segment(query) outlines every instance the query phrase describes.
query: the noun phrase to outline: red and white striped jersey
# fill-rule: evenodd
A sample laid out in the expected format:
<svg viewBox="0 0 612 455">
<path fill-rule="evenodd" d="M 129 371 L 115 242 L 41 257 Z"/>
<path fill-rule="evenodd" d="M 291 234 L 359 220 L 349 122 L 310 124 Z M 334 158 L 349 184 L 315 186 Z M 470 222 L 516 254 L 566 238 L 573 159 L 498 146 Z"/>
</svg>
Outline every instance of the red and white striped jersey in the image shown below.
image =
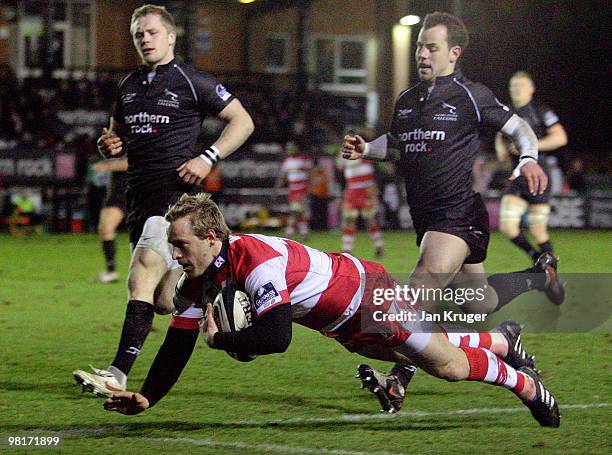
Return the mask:
<svg viewBox="0 0 612 455">
<path fill-rule="evenodd" d="M 346 190 L 363 189 L 369 188 L 375 183 L 374 166 L 372 162 L 368 160 L 359 159 L 357 160 L 343 160 L 344 174 L 346 182 Z"/>
<path fill-rule="evenodd" d="M 325 333 L 334 331 L 353 316 L 359 309 L 366 290 L 365 279 L 367 273 L 376 273 L 385 269 L 368 261 L 362 261 L 348 254 L 325 253 L 288 239 L 256 234 L 231 235 L 226 262 L 215 279 L 217 285 L 222 288 L 231 276 L 237 285 L 249 295 L 256 311 L 259 316 L 279 304 L 291 302 L 294 322 Z M 183 318 L 198 319 L 203 317 L 203 310 L 192 305 L 190 309 L 174 317 L 173 325 L 186 328 L 190 323 Z"/>
<path fill-rule="evenodd" d="M 309 184 L 310 174 L 313 164 L 310 158 L 302 153 L 297 155 L 287 157 L 283 162 L 281 168 L 281 172 L 285 172 L 287 175 L 288 188 L 289 192 L 302 191 L 307 191 Z"/>
</svg>

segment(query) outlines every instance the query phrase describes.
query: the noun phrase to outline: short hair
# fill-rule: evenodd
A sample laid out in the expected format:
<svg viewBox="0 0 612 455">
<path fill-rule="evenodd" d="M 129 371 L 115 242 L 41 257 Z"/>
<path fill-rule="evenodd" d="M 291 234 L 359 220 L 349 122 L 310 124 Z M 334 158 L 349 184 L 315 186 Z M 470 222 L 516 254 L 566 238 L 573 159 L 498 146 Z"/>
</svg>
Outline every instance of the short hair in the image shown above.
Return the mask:
<svg viewBox="0 0 612 455">
<path fill-rule="evenodd" d="M 156 5 L 152 4 L 146 4 L 139 7 L 134 10 L 131 19 L 131 23 L 130 30 L 138 19 L 147 15 L 152 14 L 158 15 L 169 33 L 176 33 L 176 24 L 174 18 L 170 12 L 163 6 Z"/>
<path fill-rule="evenodd" d="M 534 81 L 532 77 L 528 72 L 521 70 L 519 70 L 512 74 L 512 75 L 510 78 L 510 80 L 517 78 L 525 78 L 531 81 L 533 85 Z"/>
<path fill-rule="evenodd" d="M 200 193 L 193 195 L 183 194 L 177 202 L 169 207 L 165 215 L 165 219 L 170 223 L 184 217 L 189 217 L 194 234 L 198 237 L 202 239 L 206 238 L 210 229 L 214 230 L 218 237 L 222 240 L 229 236 L 231 232 L 219 208 L 208 193 Z"/>
<path fill-rule="evenodd" d="M 467 47 L 469 42 L 469 33 L 463 21 L 457 17 L 448 13 L 440 12 L 436 11 L 425 16 L 422 28 L 424 30 L 440 25 L 444 25 L 447 29 L 447 39 L 449 47 L 460 46 L 464 51 Z"/>
</svg>

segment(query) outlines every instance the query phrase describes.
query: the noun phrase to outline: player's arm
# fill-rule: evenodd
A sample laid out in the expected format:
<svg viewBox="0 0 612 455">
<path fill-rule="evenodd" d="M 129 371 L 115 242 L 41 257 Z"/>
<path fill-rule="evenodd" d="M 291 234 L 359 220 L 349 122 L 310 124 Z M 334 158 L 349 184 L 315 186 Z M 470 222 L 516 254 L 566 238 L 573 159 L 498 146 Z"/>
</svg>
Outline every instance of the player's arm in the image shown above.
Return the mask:
<svg viewBox="0 0 612 455">
<path fill-rule="evenodd" d="M 127 157 L 121 157 L 121 158 L 99 161 L 93 164 L 92 169 L 99 172 L 107 171 L 116 172 L 126 172 L 128 169 L 128 162 Z"/>
<path fill-rule="evenodd" d="M 214 322 L 212 305 L 208 305 L 208 316 L 206 320 L 206 341 L 210 348 L 255 355 L 261 355 L 286 352 L 292 338 L 292 316 L 291 305 L 288 301 L 275 306 L 256 318 L 251 326 L 237 332 L 220 332 Z"/>
<path fill-rule="evenodd" d="M 543 152 L 547 152 L 556 150 L 566 145 L 568 141 L 567 134 L 564 128 L 560 123 L 556 123 L 547 129 L 547 132 L 545 136 L 539 139 L 538 144 L 539 150 Z"/>
<path fill-rule="evenodd" d="M 120 135 L 125 130 L 125 126 L 113 118 L 111 118 L 109 128 L 103 128 L 102 133 L 97 140 L 97 147 L 99 154 L 105 158 L 118 158 L 125 154 L 125 145 Z"/>
<path fill-rule="evenodd" d="M 510 159 L 510 154 L 513 153 L 518 154 L 518 152 L 514 146 L 507 140 L 501 132 L 497 132 L 495 139 L 495 149 L 497 158 L 499 162 L 504 162 Z"/>
<path fill-rule="evenodd" d="M 220 160 L 227 157 L 241 146 L 242 146 L 254 130 L 254 124 L 250 115 L 242 105 L 238 99 L 235 98 L 217 114 L 217 117 L 227 123 L 218 139 L 200 155 L 184 163 L 177 169 L 180 178 L 187 183 L 195 185 L 200 185 L 203 179 L 207 176 L 214 165 Z"/>
<path fill-rule="evenodd" d="M 158 352 L 141 389 L 140 393 L 118 391 L 104 403 L 104 409 L 114 411 L 129 415 L 138 414 L 153 406 L 166 395 L 177 381 L 192 354 L 199 333 L 197 323 L 191 327 L 185 328 L 170 326 L 167 332 L 166 337 Z"/>
<path fill-rule="evenodd" d="M 386 134 L 382 135 L 370 142 L 366 142 L 363 137 L 359 135 L 348 133 L 344 138 L 342 145 L 341 152 L 343 158 L 353 160 L 363 158 L 378 161 L 396 161 L 400 159 L 400 155 L 399 150 L 391 145 L 390 135 Z"/>
<path fill-rule="evenodd" d="M 532 194 L 542 194 L 545 190 L 548 184 L 548 178 L 537 162 L 538 158 L 538 141 L 535 134 L 527 122 L 519 117 L 517 114 L 513 114 L 506 122 L 502 128 L 501 132 L 511 137 L 519 152 L 520 162 L 514 170 L 509 180 L 513 180 L 522 174 L 527 179 L 529 190 Z"/>
</svg>

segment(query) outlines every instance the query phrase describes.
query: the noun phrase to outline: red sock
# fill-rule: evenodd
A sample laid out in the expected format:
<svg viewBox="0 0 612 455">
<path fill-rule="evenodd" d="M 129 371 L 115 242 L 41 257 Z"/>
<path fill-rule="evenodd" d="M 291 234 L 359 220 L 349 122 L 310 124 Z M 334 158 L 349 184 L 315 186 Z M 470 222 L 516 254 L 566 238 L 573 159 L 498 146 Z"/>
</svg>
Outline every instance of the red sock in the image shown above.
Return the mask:
<svg viewBox="0 0 612 455">
<path fill-rule="evenodd" d="M 342 250 L 345 252 L 351 252 L 353 248 L 355 237 L 357 233 L 357 229 L 355 228 L 346 227 L 343 229 L 342 244 Z"/>
<path fill-rule="evenodd" d="M 492 342 L 491 336 L 488 332 L 476 333 L 459 333 L 447 332 L 446 335 L 450 343 L 457 347 L 475 347 L 487 349 L 491 350 Z"/>
<path fill-rule="evenodd" d="M 460 348 L 465 352 L 470 368 L 470 372 L 467 380 L 484 382 L 491 384 L 503 386 L 511 390 L 518 395 L 524 388 L 526 378 L 524 373 L 516 370 L 512 367 L 504 362 L 492 352 L 486 349 L 465 346 Z"/>
</svg>

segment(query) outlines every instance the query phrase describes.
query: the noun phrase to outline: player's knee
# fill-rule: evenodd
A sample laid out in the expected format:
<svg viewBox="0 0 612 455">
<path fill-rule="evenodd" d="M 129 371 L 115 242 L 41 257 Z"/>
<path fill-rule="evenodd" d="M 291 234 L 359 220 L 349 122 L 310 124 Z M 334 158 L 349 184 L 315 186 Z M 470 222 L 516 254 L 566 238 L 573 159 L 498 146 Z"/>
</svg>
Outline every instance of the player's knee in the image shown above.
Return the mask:
<svg viewBox="0 0 612 455">
<path fill-rule="evenodd" d="M 166 299 L 155 299 L 153 305 L 155 313 L 156 313 L 160 315 L 164 315 L 171 314 L 174 310 L 174 306 L 172 302 L 173 301 L 169 301 Z"/>
<path fill-rule="evenodd" d="M 520 234 L 520 226 L 519 222 L 511 221 L 501 221 L 499 228 L 500 232 L 507 237 L 514 238 Z"/>
<path fill-rule="evenodd" d="M 101 222 L 98 226 L 98 233 L 99 237 L 103 240 L 112 240 L 114 236 L 114 229 L 113 229 L 107 225 L 102 223 Z"/>
<path fill-rule="evenodd" d="M 530 207 L 528 215 L 528 224 L 533 225 L 542 224 L 547 225 L 551 209 L 549 205 L 543 204 L 539 204 Z"/>
<path fill-rule="evenodd" d="M 439 281 L 447 281 L 448 276 L 453 272 L 451 265 L 443 261 L 431 261 L 423 257 L 419 257 L 417 264 L 411 276 L 411 283 L 416 282 L 427 286 L 428 283 L 436 283 Z"/>
</svg>

